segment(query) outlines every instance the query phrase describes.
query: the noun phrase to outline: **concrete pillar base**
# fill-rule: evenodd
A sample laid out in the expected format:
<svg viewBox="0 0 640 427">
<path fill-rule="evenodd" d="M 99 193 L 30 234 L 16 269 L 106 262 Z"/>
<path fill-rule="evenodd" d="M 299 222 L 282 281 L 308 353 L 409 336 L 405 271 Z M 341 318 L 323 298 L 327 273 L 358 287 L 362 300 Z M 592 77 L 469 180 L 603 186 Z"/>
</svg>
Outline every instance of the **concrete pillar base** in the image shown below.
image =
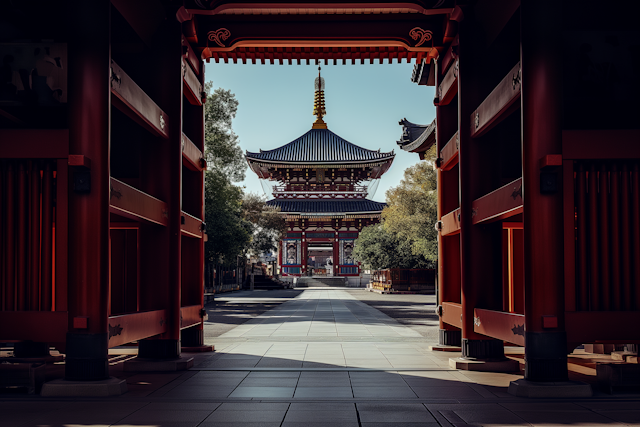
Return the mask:
<svg viewBox="0 0 640 427">
<path fill-rule="evenodd" d="M 100 397 L 121 395 L 127 392 L 126 380 L 111 377 L 105 380 L 91 381 L 76 381 L 61 379 L 51 381 L 44 384 L 41 391 L 41 396 L 50 397 Z"/>
<path fill-rule="evenodd" d="M 166 372 L 187 370 L 194 366 L 194 357 L 185 358 L 181 358 L 170 360 L 165 360 L 142 358 L 139 357 L 134 359 L 124 362 L 123 367 L 125 372 L 144 372 L 159 371 Z"/>
<path fill-rule="evenodd" d="M 459 346 L 445 345 L 433 345 L 435 346 L 430 346 L 428 347 L 430 351 L 453 352 L 461 352 L 461 347 Z"/>
<path fill-rule="evenodd" d="M 518 361 L 507 359 L 499 359 L 495 360 L 487 359 L 480 359 L 464 358 L 449 358 L 449 366 L 455 369 L 471 371 L 494 372 L 508 373 L 520 371 L 520 365 Z"/>
<path fill-rule="evenodd" d="M 536 382 L 523 379 L 519 379 L 511 382 L 508 389 L 508 393 L 517 397 L 540 398 L 592 397 L 592 390 L 590 385 L 586 383 L 572 381 L 550 382 Z"/>
</svg>

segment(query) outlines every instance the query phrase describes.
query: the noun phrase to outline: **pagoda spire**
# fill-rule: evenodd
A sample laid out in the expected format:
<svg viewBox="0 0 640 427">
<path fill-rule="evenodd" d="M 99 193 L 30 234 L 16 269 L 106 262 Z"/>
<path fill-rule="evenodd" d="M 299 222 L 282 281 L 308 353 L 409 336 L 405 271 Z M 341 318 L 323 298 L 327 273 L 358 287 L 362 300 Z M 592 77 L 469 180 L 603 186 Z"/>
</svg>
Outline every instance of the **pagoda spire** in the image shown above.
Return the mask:
<svg viewBox="0 0 640 427">
<path fill-rule="evenodd" d="M 322 119 L 324 115 L 326 115 L 324 94 L 325 84 L 324 78 L 322 78 L 320 72 L 322 67 L 318 67 L 318 76 L 315 80 L 314 113 L 317 118 L 313 124 L 312 129 L 327 129 L 327 125 Z"/>
</svg>

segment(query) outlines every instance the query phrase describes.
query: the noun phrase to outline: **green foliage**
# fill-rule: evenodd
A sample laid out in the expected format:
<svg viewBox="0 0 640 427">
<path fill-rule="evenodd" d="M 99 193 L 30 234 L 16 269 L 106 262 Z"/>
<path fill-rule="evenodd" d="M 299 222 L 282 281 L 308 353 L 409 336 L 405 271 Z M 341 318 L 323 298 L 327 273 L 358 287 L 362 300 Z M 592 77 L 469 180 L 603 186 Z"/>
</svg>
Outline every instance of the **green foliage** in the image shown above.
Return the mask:
<svg viewBox="0 0 640 427">
<path fill-rule="evenodd" d="M 399 186 L 393 188 L 387 191 L 386 195 L 388 206 L 384 209 L 382 214 L 385 229 L 396 236 L 401 242 L 406 242 L 410 245 L 412 253 L 423 258 L 427 264 L 434 268 L 437 261 L 437 233 L 434 226 L 437 220 L 437 176 L 432 164 L 427 161 L 423 161 L 405 170 L 404 177 Z"/>
<path fill-rule="evenodd" d="M 241 188 L 232 183 L 244 180 L 247 165 L 239 141 L 232 128 L 232 121 L 237 112 L 238 102 L 233 94 L 229 91 L 219 88 L 211 93 L 212 83 L 207 82 L 204 89 L 209 93 L 205 107 L 205 154 L 208 166 L 205 176 L 205 221 L 207 225 L 208 240 L 205 244 L 205 256 L 207 261 L 225 265 L 234 265 L 237 257 L 248 253 L 256 255 L 277 249 L 277 243 L 285 227 L 284 221 L 278 214 L 278 210 L 266 206 L 264 198 L 256 194 L 245 194 Z"/>
<path fill-rule="evenodd" d="M 256 256 L 262 254 L 276 251 L 278 242 L 282 236 L 286 229 L 286 223 L 280 215 L 280 209 L 265 205 L 266 197 L 253 193 L 248 193 L 244 195 L 242 204 L 244 219 L 250 223 L 252 230 L 252 239 L 250 244 L 247 249 L 250 254 Z"/>
<path fill-rule="evenodd" d="M 228 179 L 221 171 L 215 169 L 205 172 L 205 221 L 207 225 L 208 240 L 205 244 L 205 255 L 207 261 L 219 264 L 230 265 L 234 264 L 238 255 L 242 254 L 251 241 L 252 226 L 244 217 L 242 206 L 243 195 L 242 189 L 230 183 Z"/>
<path fill-rule="evenodd" d="M 237 135 L 233 132 L 232 121 L 236 115 L 239 104 L 234 94 L 227 90 L 219 88 L 211 93 L 212 82 L 207 82 L 204 87 L 208 95 L 205 105 L 205 154 L 209 169 L 218 171 L 225 175 L 230 182 L 239 182 L 244 180 L 247 166 Z"/>
<path fill-rule="evenodd" d="M 437 217 L 436 173 L 432 161 L 423 161 L 405 170 L 404 176 L 399 185 L 387 191 L 386 195 L 387 207 L 382 211 L 382 223 L 364 228 L 356 242 L 353 255 L 365 265 L 373 269 L 396 268 L 435 268 L 437 260 L 437 233 L 434 228 Z"/>
</svg>

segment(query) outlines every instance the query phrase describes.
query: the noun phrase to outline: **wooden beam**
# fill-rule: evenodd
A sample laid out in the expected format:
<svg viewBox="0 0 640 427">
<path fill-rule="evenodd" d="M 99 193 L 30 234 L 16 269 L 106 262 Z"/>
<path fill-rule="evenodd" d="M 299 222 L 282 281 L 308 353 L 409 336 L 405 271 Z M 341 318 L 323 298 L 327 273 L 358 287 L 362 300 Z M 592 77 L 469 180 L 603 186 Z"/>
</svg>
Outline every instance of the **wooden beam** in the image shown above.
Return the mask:
<svg viewBox="0 0 640 427">
<path fill-rule="evenodd" d="M 186 63 L 184 58 L 182 63 L 183 69 L 183 77 L 184 87 L 183 91 L 186 98 L 191 104 L 201 106 L 202 104 L 202 97 L 203 89 L 199 79 L 191 68 Z"/>
<path fill-rule="evenodd" d="M 167 226 L 168 224 L 168 207 L 166 203 L 147 194 L 112 177 L 111 180 L 110 205 L 110 212 L 129 218 L 136 220 L 140 219 L 157 224 Z"/>
<path fill-rule="evenodd" d="M 189 306 L 181 307 L 181 324 L 180 328 L 183 329 L 187 328 L 202 322 L 203 320 L 200 314 L 202 307 L 201 305 L 193 305 Z"/>
<path fill-rule="evenodd" d="M 453 136 L 442 149 L 440 152 L 441 164 L 440 168 L 444 171 L 452 169 L 458 162 L 459 138 L 459 134 L 457 131 Z"/>
<path fill-rule="evenodd" d="M 523 208 L 522 187 L 522 177 L 474 201 L 472 205 L 472 224 L 491 222 L 510 217 L 521 213 Z"/>
<path fill-rule="evenodd" d="M 458 328 L 462 328 L 462 305 L 458 303 L 446 302 L 442 302 L 442 321 Z"/>
<path fill-rule="evenodd" d="M 68 313 L 65 311 L 0 311 L 0 340 L 29 340 L 37 342 L 43 342 L 60 343 L 66 341 L 66 334 L 68 330 Z"/>
<path fill-rule="evenodd" d="M 521 78 L 520 63 L 517 63 L 511 70 L 485 99 L 480 105 L 472 114 L 470 118 L 471 132 L 471 137 L 476 138 L 484 134 L 514 111 L 519 107 L 519 103 L 515 102 L 520 99 L 521 91 Z"/>
<path fill-rule="evenodd" d="M 458 83 L 459 62 L 460 61 L 456 60 L 453 65 L 449 68 L 442 81 L 438 88 L 438 105 L 445 105 L 449 104 L 458 92 Z"/>
<path fill-rule="evenodd" d="M 183 42 L 183 48 L 184 50 L 183 57 L 190 65 L 195 73 L 198 75 L 201 73 L 200 64 L 200 58 L 196 54 L 191 46 L 186 39 Z"/>
<path fill-rule="evenodd" d="M 141 312 L 109 317 L 108 322 L 109 340 L 108 347 L 112 348 L 127 343 L 161 334 L 167 331 L 167 317 L 166 310 L 157 310 L 153 311 Z"/>
<path fill-rule="evenodd" d="M 198 238 L 203 238 L 202 222 L 201 220 L 183 211 L 182 212 L 183 223 L 181 225 L 181 231 L 182 235 Z"/>
<path fill-rule="evenodd" d="M 640 342 L 640 330 L 637 326 L 640 322 L 640 311 L 621 311 L 617 312 L 607 311 L 593 311 L 591 312 L 581 311 L 565 313 L 565 327 L 567 334 L 567 341 L 570 343 L 575 343 L 579 344 L 583 343 L 612 342 L 616 341 L 620 343 Z"/>
<path fill-rule="evenodd" d="M 617 159 L 640 158 L 640 129 L 629 129 L 627 130 L 564 130 L 562 133 L 562 158 L 566 160 L 589 159 Z"/>
<path fill-rule="evenodd" d="M 68 129 L 0 129 L 0 158 L 66 158 L 69 154 L 69 133 Z"/>
<path fill-rule="evenodd" d="M 460 209 L 458 208 L 453 211 L 445 215 L 441 218 L 442 226 L 441 235 L 444 236 L 458 234 L 460 231 Z"/>
<path fill-rule="evenodd" d="M 183 164 L 191 170 L 201 172 L 206 168 L 206 162 L 204 158 L 203 154 L 193 142 L 183 133 L 182 136 L 182 146 Z"/>
<path fill-rule="evenodd" d="M 525 346 L 525 338 L 524 334 L 525 330 L 525 316 L 520 314 L 511 313 L 488 310 L 476 308 L 474 311 L 474 332 L 518 345 Z"/>
<path fill-rule="evenodd" d="M 168 138 L 168 126 L 169 120 L 167 115 L 112 59 L 111 64 L 111 84 L 112 104 L 141 125 L 156 135 L 161 137 Z"/>
</svg>

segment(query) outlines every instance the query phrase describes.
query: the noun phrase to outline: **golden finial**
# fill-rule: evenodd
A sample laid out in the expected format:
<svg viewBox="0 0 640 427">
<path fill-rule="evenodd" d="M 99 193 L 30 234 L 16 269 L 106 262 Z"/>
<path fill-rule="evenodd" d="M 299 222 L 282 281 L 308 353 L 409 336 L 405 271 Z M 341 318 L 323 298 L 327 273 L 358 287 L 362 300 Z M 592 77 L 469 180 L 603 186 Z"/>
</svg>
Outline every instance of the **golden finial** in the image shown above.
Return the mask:
<svg viewBox="0 0 640 427">
<path fill-rule="evenodd" d="M 313 124 L 312 129 L 327 129 L 327 125 L 322 119 L 324 115 L 326 115 L 324 94 L 325 84 L 324 80 L 320 74 L 321 67 L 318 67 L 318 76 L 315 80 L 314 112 L 313 113 L 317 118 Z"/>
</svg>

